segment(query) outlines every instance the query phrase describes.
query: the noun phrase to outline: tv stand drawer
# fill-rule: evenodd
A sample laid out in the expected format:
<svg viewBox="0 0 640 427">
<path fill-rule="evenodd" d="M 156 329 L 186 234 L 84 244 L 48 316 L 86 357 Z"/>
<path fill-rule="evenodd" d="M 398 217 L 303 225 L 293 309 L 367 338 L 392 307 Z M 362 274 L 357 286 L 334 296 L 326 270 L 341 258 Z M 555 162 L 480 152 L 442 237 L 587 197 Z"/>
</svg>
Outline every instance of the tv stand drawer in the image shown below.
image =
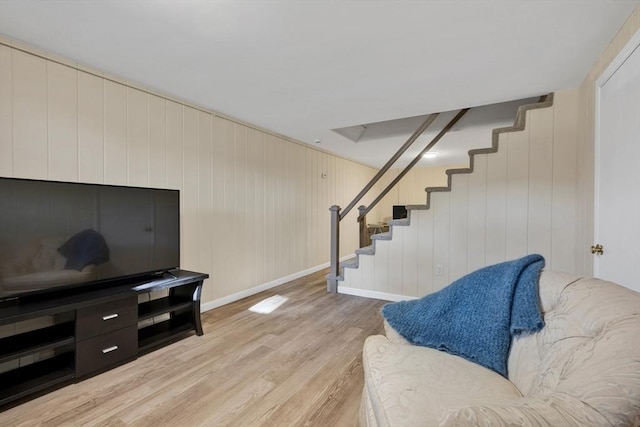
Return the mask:
<svg viewBox="0 0 640 427">
<path fill-rule="evenodd" d="M 119 363 L 135 358 L 137 354 L 137 324 L 126 328 L 76 343 L 76 377 L 81 377 L 90 374 L 97 373 L 106 368 L 111 367 Z"/>
<path fill-rule="evenodd" d="M 133 325 L 137 324 L 138 310 L 138 302 L 137 295 L 133 294 L 120 299 L 87 307 L 81 308 L 76 311 L 76 340 L 78 341 L 90 338 Z"/>
</svg>

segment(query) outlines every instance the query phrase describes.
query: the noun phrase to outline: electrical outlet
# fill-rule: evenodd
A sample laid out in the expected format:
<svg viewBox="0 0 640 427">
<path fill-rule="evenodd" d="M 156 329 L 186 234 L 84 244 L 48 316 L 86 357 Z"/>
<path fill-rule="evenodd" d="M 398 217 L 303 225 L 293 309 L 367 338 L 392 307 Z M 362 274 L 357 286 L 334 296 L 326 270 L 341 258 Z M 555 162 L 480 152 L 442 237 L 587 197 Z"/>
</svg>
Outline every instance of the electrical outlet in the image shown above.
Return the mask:
<svg viewBox="0 0 640 427">
<path fill-rule="evenodd" d="M 444 274 L 444 269 L 442 264 L 438 264 L 436 265 L 435 274 L 438 276 L 443 276 Z"/>
</svg>

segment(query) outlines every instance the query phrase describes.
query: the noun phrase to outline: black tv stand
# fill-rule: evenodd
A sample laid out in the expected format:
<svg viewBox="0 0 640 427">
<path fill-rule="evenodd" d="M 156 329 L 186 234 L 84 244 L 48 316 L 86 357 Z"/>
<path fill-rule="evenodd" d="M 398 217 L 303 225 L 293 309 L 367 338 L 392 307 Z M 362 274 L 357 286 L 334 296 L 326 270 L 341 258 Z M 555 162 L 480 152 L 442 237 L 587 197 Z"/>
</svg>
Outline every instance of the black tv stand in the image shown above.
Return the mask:
<svg viewBox="0 0 640 427">
<path fill-rule="evenodd" d="M 167 275 L 171 276 L 171 277 L 175 279 L 179 278 L 172 272 L 170 271 L 166 271 L 162 273 L 162 276 Z"/>
<path fill-rule="evenodd" d="M 200 300 L 203 281 L 210 276 L 204 274 L 176 269 L 171 278 L 158 277 L 125 282 L 112 287 L 90 290 L 82 289 L 52 293 L 46 298 L 41 297 L 0 302 L 0 366 L 5 365 L 4 371 L 0 373 L 0 411 L 42 393 L 89 377 L 135 359 L 140 355 L 179 339 L 193 330 L 198 336 L 203 334 L 200 316 Z M 167 296 L 139 303 L 139 295 L 167 289 Z M 14 333 L 5 333 L 13 327 Z M 28 332 L 16 332 L 26 328 Z M 21 324 L 20 328 L 10 326 Z"/>
</svg>

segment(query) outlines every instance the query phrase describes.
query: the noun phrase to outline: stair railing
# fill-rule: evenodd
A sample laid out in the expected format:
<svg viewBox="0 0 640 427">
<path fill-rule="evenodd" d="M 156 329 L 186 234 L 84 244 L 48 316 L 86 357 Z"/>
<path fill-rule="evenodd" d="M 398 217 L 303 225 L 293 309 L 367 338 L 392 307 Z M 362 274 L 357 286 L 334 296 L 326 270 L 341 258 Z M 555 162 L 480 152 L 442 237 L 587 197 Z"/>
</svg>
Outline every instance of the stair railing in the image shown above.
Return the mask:
<svg viewBox="0 0 640 427">
<path fill-rule="evenodd" d="M 339 206 L 335 205 L 330 207 L 331 217 L 331 233 L 330 270 L 327 276 L 327 292 L 332 293 L 337 293 L 337 284 L 339 273 L 339 223 L 379 180 L 390 168 L 393 164 L 433 122 L 440 113 L 435 113 L 430 115 L 402 146 L 376 174 L 355 197 L 342 212 Z M 359 225 L 359 235 L 360 247 L 364 245 L 366 229 L 366 214 L 415 166 L 425 153 L 429 151 L 465 114 L 470 108 L 461 110 L 412 161 L 376 198 L 368 207 L 360 206 L 358 219 Z"/>
<path fill-rule="evenodd" d="M 363 209 L 360 209 L 360 214 L 357 220 L 360 221 L 364 221 L 367 213 L 371 211 L 398 182 L 418 163 L 425 153 L 427 153 L 467 112 L 469 108 L 461 110 L 438 134 L 405 168 L 397 177 L 393 179 L 383 191 L 373 200 L 369 206 Z"/>
<path fill-rule="evenodd" d="M 422 124 L 375 175 L 344 209 L 340 215 L 340 220 L 342 220 L 352 209 L 380 179 L 412 144 L 418 137 L 422 135 L 433 122 L 438 117 L 439 113 L 435 113 L 428 116 Z"/>
<path fill-rule="evenodd" d="M 330 271 L 327 277 L 327 292 L 332 293 L 337 293 L 337 279 L 339 275 L 339 223 L 390 168 L 395 162 L 435 120 L 440 113 L 433 113 L 428 116 L 420 126 L 375 175 L 353 199 L 342 212 L 340 207 L 336 205 L 330 206 L 331 218 L 330 263 Z M 360 225 L 360 240 L 362 241 L 363 232 L 362 227 L 367 225 L 361 222 Z"/>
</svg>

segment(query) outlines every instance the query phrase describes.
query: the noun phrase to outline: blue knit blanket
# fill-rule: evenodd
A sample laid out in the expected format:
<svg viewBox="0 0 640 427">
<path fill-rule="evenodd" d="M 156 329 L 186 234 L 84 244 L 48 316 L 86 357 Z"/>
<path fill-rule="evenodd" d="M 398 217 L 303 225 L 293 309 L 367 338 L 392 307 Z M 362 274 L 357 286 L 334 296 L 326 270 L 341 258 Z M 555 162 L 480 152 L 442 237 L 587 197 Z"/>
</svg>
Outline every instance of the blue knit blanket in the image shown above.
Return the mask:
<svg viewBox="0 0 640 427">
<path fill-rule="evenodd" d="M 544 265 L 544 258 L 539 255 L 529 255 L 522 258 L 486 267 L 465 276 L 439 291 L 416 300 L 387 304 L 382 309 L 383 316 L 396 331 L 413 344 L 439 349 L 465 358 L 495 371 L 507 377 L 507 364 L 512 336 L 539 331 L 545 325 L 539 308 L 538 289 L 539 274 Z"/>
</svg>

